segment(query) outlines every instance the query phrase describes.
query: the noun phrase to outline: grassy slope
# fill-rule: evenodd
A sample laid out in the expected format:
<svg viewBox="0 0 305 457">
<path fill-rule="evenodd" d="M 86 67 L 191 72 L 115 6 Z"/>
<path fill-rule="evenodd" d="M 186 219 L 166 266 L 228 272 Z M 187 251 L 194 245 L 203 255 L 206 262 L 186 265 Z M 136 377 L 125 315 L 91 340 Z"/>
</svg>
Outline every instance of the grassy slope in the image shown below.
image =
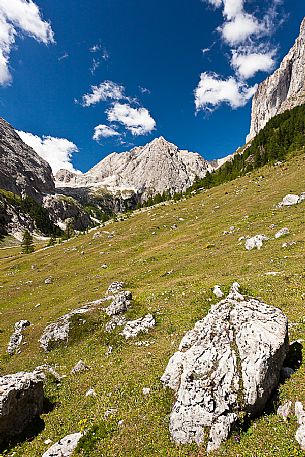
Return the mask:
<svg viewBox="0 0 305 457">
<path fill-rule="evenodd" d="M 176 349 L 184 333 L 193 327 L 194 323 L 205 315 L 214 299 L 210 289 L 216 284 L 221 284 L 226 291 L 235 279 L 240 282 L 244 290 L 282 309 L 288 316 L 290 321 L 299 323 L 292 330 L 291 339 L 303 338 L 305 327 L 303 322 L 305 291 L 304 251 L 305 243 L 305 204 L 278 210 L 273 207 L 288 193 L 305 191 L 304 175 L 305 159 L 303 154 L 281 167 L 266 168 L 240 179 L 200 194 L 186 201 L 150 209 L 146 212 L 135 214 L 125 221 L 111 224 L 101 230 L 115 231 L 111 239 L 104 233 L 100 239 L 92 239 L 93 233 L 81 236 L 64 244 L 26 256 L 15 255 L 7 249 L 8 258 L 1 258 L 0 275 L 1 322 L 0 326 L 1 374 L 32 369 L 40 363 L 56 364 L 58 372 L 68 375 L 57 389 L 49 384 L 48 393 L 58 404 L 52 412 L 43 416 L 46 428 L 34 440 L 15 447 L 15 456 L 40 456 L 47 447 L 43 441 L 49 438 L 54 441 L 65 435 L 80 430 L 80 421 L 86 418 L 87 424 L 100 424 L 99 432 L 104 436 L 93 450 L 81 455 L 96 456 L 173 456 L 205 456 L 205 451 L 194 446 L 177 447 L 171 443 L 168 431 L 168 419 L 173 399 L 172 393 L 162 388 L 159 380 L 170 357 Z M 37 341 L 45 326 L 67 311 L 87 301 L 102 297 L 109 284 L 115 280 L 124 280 L 136 299 L 128 314 L 130 318 L 139 317 L 148 312 L 156 313 L 158 325 L 149 335 L 142 338 L 153 343 L 148 347 L 138 347 L 115 336 L 109 341 L 114 347 L 113 355 L 106 357 L 108 340 L 103 331 L 103 315 L 96 331 L 67 348 L 58 349 L 46 355 L 41 352 Z M 296 421 L 284 425 L 276 415 L 272 414 L 254 421 L 248 431 L 242 434 L 240 444 L 231 440 L 216 454 L 220 456 L 284 456 L 303 455 L 293 437 L 296 430 Z M 5 356 L 5 350 L 14 322 L 22 318 L 29 319 L 33 324 L 27 332 L 21 354 L 9 359 Z M 263 234 L 272 237 L 276 230 L 288 226 L 291 232 L 287 237 L 266 242 L 262 250 L 247 252 L 238 238 L 243 235 Z M 304 365 L 279 391 L 281 399 L 305 399 Z M 102 417 L 108 408 L 118 408 L 113 423 L 123 418 L 123 425 L 102 432 Z M 68 373 L 80 357 L 92 367 L 92 371 L 73 377 Z M 85 392 L 93 386 L 97 393 L 97 398 L 85 398 Z M 44 285 L 44 279 L 51 274 L 55 280 L 52 285 Z M 142 387 L 151 387 L 151 393 L 147 398 L 142 395 Z M 282 249 L 283 241 L 296 241 L 295 245 Z M 234 234 L 222 235 L 233 224 L 236 228 Z M 271 271 L 280 272 L 277 276 L 265 275 Z M 174 222 L 178 227 L 177 231 L 169 229 Z M 271 223 L 278 226 L 274 229 L 270 228 Z M 106 262 L 108 269 L 100 268 Z"/>
</svg>

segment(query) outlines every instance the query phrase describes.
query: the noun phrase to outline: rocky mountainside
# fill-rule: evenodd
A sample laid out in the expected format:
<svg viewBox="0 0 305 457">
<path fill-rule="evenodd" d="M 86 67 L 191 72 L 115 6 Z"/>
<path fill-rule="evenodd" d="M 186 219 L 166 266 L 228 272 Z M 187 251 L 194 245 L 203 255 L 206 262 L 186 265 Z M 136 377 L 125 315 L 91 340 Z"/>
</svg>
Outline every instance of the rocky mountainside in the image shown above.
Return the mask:
<svg viewBox="0 0 305 457">
<path fill-rule="evenodd" d="M 55 188 L 51 169 L 48 163 L 42 158 L 31 148 L 24 143 L 11 125 L 3 119 L 0 118 L 0 189 L 4 189 L 10 191 L 19 195 L 26 194 L 38 201 L 42 201 L 42 195 L 54 192 Z"/>
<path fill-rule="evenodd" d="M 294 45 L 282 62 L 279 68 L 263 82 L 259 86 L 257 91 L 253 99 L 251 125 L 250 132 L 247 138 L 247 142 L 254 138 L 259 131 L 263 128 L 272 117 L 285 111 L 305 103 L 305 17 L 301 25 L 299 36 Z"/>
<path fill-rule="evenodd" d="M 127 152 L 110 154 L 85 174 L 74 174 L 66 170 L 60 170 L 56 175 L 56 186 L 62 188 L 67 187 L 78 188 L 89 187 L 97 189 L 103 188 L 110 192 L 126 190 L 141 194 L 143 198 L 168 190 L 172 192 L 182 192 L 192 185 L 196 177 L 202 178 L 210 171 L 219 166 L 217 161 L 209 162 L 197 153 L 181 150 L 176 146 L 166 140 L 161 136 L 144 146 L 135 148 Z"/>
</svg>

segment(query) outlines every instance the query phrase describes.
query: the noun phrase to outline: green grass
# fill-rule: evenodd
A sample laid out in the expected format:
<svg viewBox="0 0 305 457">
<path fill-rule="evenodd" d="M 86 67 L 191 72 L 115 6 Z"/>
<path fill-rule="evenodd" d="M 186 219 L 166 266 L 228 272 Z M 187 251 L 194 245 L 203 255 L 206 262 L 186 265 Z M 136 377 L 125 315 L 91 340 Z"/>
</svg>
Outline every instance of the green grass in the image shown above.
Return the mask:
<svg viewBox="0 0 305 457">
<path fill-rule="evenodd" d="M 174 398 L 172 391 L 163 388 L 159 380 L 168 362 L 186 331 L 191 329 L 196 321 L 204 316 L 216 299 L 211 292 L 213 285 L 220 284 L 226 292 L 236 279 L 248 293 L 282 309 L 291 321 L 297 323 L 291 330 L 291 340 L 302 338 L 305 330 L 304 313 L 305 287 L 304 253 L 305 241 L 305 203 L 289 208 L 275 209 L 275 205 L 288 193 L 304 192 L 305 157 L 303 153 L 280 167 L 267 167 L 237 180 L 199 194 L 185 201 L 150 208 L 142 212 L 137 212 L 121 222 L 114 222 L 99 229 L 101 237 L 93 240 L 94 231 L 48 249 L 24 256 L 11 249 L 1 249 L 0 280 L 1 320 L 0 324 L 1 374 L 32 369 L 43 363 L 50 363 L 61 375 L 67 375 L 59 386 L 47 384 L 47 395 L 57 405 L 50 413 L 42 415 L 46 428 L 33 440 L 14 447 L 15 456 L 39 457 L 47 449 L 44 439 L 55 441 L 67 434 L 78 431 L 85 425 L 91 430 L 78 455 L 97 457 L 205 456 L 205 446 L 177 446 L 171 442 L 168 430 L 169 416 Z M 46 355 L 40 350 L 38 340 L 47 324 L 83 303 L 103 297 L 108 285 L 114 280 L 124 280 L 133 294 L 134 302 L 126 317 L 135 318 L 150 312 L 156 314 L 157 326 L 149 334 L 138 338 L 152 343 L 147 347 L 134 346 L 133 341 L 126 342 L 116 333 L 109 337 L 104 332 L 105 317 L 96 320 L 90 333 L 80 335 L 79 339 Z M 239 444 L 232 438 L 214 455 L 233 457 L 302 456 L 294 437 L 297 425 L 293 418 L 286 425 L 273 413 L 253 421 L 246 433 L 241 431 Z M 11 358 L 4 355 L 14 323 L 20 319 L 29 319 L 33 325 L 26 330 L 22 353 Z M 305 396 L 304 364 L 280 389 L 280 400 L 304 400 Z M 262 250 L 247 252 L 238 237 L 262 233 L 270 237 L 286 225 L 291 231 L 285 238 L 265 242 Z M 73 377 L 69 371 L 80 358 L 93 368 L 89 371 Z M 113 408 L 117 410 L 108 424 L 104 419 L 105 412 Z M 98 397 L 85 398 L 85 392 L 93 386 Z M 222 235 L 232 225 L 236 227 L 234 234 Z M 143 387 L 151 387 L 151 393 L 147 397 L 142 394 Z M 284 240 L 297 243 L 288 248 L 282 248 Z M 106 356 L 109 343 L 114 346 L 113 354 Z M 46 285 L 44 281 L 51 274 L 54 283 Z M 271 271 L 280 273 L 275 276 L 265 275 Z M 111 239 L 105 231 L 115 233 Z M 177 223 L 177 231 L 169 228 Z M 100 268 L 107 263 L 108 269 Z"/>
</svg>

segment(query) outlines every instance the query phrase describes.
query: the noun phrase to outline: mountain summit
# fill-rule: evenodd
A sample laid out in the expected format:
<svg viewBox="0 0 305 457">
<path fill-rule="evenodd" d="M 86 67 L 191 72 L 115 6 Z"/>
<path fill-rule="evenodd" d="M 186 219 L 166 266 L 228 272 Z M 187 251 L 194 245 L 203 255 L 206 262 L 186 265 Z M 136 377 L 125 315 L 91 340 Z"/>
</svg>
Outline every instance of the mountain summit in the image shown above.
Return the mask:
<svg viewBox="0 0 305 457">
<path fill-rule="evenodd" d="M 202 178 L 210 171 L 217 167 L 217 162 L 209 162 L 197 153 L 181 150 L 162 136 L 141 147 L 136 147 L 126 152 L 110 154 L 85 174 L 73 174 L 61 169 L 56 175 L 56 187 L 91 187 L 98 188 L 103 187 L 111 191 L 127 189 L 140 193 L 145 197 L 168 190 L 172 192 L 182 192 L 192 185 L 196 177 Z"/>
<path fill-rule="evenodd" d="M 283 60 L 279 68 L 270 76 L 258 86 L 258 89 L 253 99 L 252 109 L 251 126 L 247 141 L 250 141 L 267 123 L 274 116 L 288 110 L 305 103 L 305 17 L 301 24 L 300 33 L 293 46 Z"/>
</svg>

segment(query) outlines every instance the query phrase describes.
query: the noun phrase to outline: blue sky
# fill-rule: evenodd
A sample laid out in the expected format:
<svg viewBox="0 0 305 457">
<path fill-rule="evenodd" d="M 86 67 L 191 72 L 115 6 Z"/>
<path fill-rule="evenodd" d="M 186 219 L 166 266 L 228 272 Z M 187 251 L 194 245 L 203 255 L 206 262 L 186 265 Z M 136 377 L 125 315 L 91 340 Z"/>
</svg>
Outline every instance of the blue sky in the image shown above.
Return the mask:
<svg viewBox="0 0 305 457">
<path fill-rule="evenodd" d="M 62 166 L 86 171 L 110 152 L 127 150 L 136 145 L 142 145 L 161 135 L 181 148 L 198 152 L 208 159 L 225 156 L 244 143 L 249 130 L 251 105 L 250 98 L 255 89 L 255 84 L 261 81 L 276 67 L 296 39 L 305 10 L 303 1 L 213 0 L 62 0 L 0 0 L 0 115 L 11 123 L 36 150 L 48 159 L 55 171 Z"/>
</svg>

